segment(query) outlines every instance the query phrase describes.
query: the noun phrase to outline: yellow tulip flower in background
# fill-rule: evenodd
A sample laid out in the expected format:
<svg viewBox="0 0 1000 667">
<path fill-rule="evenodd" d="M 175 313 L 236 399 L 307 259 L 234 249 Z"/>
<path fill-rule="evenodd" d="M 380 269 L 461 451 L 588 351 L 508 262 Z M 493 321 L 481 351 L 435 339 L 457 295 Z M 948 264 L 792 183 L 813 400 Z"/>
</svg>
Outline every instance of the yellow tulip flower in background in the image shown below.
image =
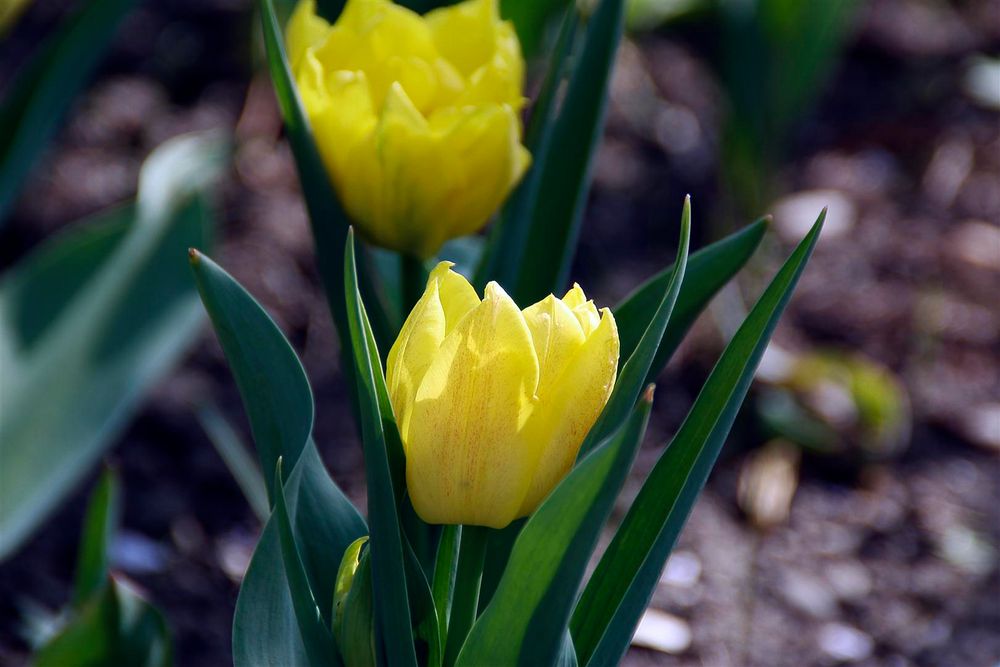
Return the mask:
<svg viewBox="0 0 1000 667">
<path fill-rule="evenodd" d="M 482 301 L 465 278 L 451 270 L 449 262 L 441 262 L 432 272 L 424 294 L 411 312 L 390 352 L 387 365 L 387 385 L 406 454 L 407 485 L 416 512 L 428 523 L 481 525 L 500 529 L 516 518 L 529 515 L 571 468 L 583 441 L 600 414 L 614 386 L 619 358 L 619 339 L 615 320 L 609 309 L 598 310 L 577 284 L 561 299 L 551 296 L 521 311 L 497 283 L 488 284 Z"/>
<path fill-rule="evenodd" d="M 500 19 L 496 0 L 470 0 L 421 15 L 386 0 L 350 0 L 333 26 L 316 14 L 315 0 L 301 0 L 287 26 L 287 46 L 293 73 L 320 152 L 342 204 L 363 235 L 373 243 L 420 258 L 432 257 L 446 240 L 482 229 L 530 164 L 530 155 L 521 143 L 520 110 L 523 104 L 524 61 L 513 25 Z"/>
</svg>

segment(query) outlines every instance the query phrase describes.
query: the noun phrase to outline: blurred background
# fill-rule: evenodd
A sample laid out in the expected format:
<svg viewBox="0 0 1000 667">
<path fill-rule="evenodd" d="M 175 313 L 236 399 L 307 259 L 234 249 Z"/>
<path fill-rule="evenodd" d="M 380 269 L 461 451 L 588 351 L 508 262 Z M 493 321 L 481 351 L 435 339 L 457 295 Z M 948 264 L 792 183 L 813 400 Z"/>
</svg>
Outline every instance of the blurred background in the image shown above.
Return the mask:
<svg viewBox="0 0 1000 667">
<path fill-rule="evenodd" d="M 610 111 L 573 273 L 600 305 L 611 305 L 671 260 L 683 194 L 694 196 L 694 248 L 715 240 L 765 214 L 773 214 L 771 232 L 749 266 L 701 318 L 660 379 L 649 434 L 620 511 L 681 421 L 720 350 L 768 279 L 825 205 L 828 223 L 720 460 L 666 568 L 625 664 L 735 666 L 861 665 L 994 667 L 1000 663 L 1000 4 L 994 0 L 634 1 L 614 74 Z M 316 273 L 308 222 L 269 79 L 262 69 L 256 18 L 251 0 L 140 0 L 127 12 L 94 76 L 87 80 L 9 209 L 0 233 L 0 272 L 69 222 L 135 196 L 141 161 L 165 139 L 193 130 L 222 129 L 235 137 L 233 162 L 212 196 L 218 222 L 213 256 L 269 310 L 301 355 L 317 396 L 316 443 L 336 481 L 363 507 L 363 463 L 338 372 L 335 336 Z M 229 664 L 229 634 L 238 587 L 260 524 L 205 430 L 204 410 L 210 405 L 246 441 L 250 434 L 236 390 L 214 336 L 205 326 L 189 356 L 154 391 L 107 458 L 120 471 L 124 489 L 124 525 L 115 542 L 113 566 L 163 610 L 172 629 L 178 666 Z M 33 613 L 60 608 L 69 597 L 84 502 L 97 471 L 24 547 L 0 566 L 0 665 L 26 663 Z M 45 38 L 80 5 L 66 0 L 32 0 L 0 38 L 0 96 L 5 95 Z"/>
</svg>

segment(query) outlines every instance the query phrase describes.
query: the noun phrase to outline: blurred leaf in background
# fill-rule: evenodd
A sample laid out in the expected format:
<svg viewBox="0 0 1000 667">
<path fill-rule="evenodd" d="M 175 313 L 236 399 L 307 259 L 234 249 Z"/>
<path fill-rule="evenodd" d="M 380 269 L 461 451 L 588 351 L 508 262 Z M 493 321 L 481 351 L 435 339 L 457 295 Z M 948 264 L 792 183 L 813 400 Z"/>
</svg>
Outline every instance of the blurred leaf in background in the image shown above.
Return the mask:
<svg viewBox="0 0 1000 667">
<path fill-rule="evenodd" d="M 70 108 L 72 100 L 86 83 L 107 49 L 118 25 L 136 0 L 86 0 L 77 13 L 69 17 L 43 45 L 33 59 L 22 69 L 0 105 L 0 226 L 4 220 L 33 164 L 55 132 L 64 113 Z M 4 31 L 4 23 L 14 18 L 23 0 L 2 0 L 0 7 L 0 36 Z"/>
<path fill-rule="evenodd" d="M 814 105 L 852 27 L 854 14 L 860 0 L 718 0 L 719 69 L 729 104 L 729 111 L 723 138 L 722 170 L 739 215 L 756 215 L 769 202 L 775 169 L 795 125 Z"/>
<path fill-rule="evenodd" d="M 77 224 L 47 242 L 0 278 L 0 366 L 4 370 L 0 399 L 0 560 L 13 553 L 91 468 L 127 424 L 146 392 L 178 361 L 193 341 L 204 316 L 184 259 L 188 247 L 210 242 L 210 213 L 204 192 L 225 164 L 226 142 L 214 135 L 191 135 L 167 141 L 144 163 L 136 201 Z"/>
<path fill-rule="evenodd" d="M 113 471 L 105 470 L 92 494 L 85 518 L 80 544 L 72 605 L 62 618 L 56 622 L 56 629 L 37 651 L 32 662 L 37 667 L 92 667 L 98 665 L 125 665 L 139 667 L 169 667 L 172 663 L 172 649 L 169 632 L 163 615 L 145 599 L 133 586 L 109 573 L 109 553 L 119 519 L 119 483 Z"/>
</svg>

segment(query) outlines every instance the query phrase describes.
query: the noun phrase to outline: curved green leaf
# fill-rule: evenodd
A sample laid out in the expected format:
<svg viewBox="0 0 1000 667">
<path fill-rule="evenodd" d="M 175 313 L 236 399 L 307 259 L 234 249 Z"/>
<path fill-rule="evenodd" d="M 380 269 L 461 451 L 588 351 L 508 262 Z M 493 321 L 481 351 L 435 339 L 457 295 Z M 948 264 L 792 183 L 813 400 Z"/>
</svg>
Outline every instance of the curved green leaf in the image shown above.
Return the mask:
<svg viewBox="0 0 1000 667">
<path fill-rule="evenodd" d="M 326 472 L 311 438 L 302 451 L 299 460 L 284 485 L 288 511 L 300 557 L 316 604 L 327 627 L 332 627 L 332 601 L 339 557 L 354 540 L 368 533 L 364 521 Z M 235 667 L 256 667 L 260 665 L 309 665 L 307 651 L 301 635 L 284 563 L 278 522 L 273 513 L 261 535 L 240 588 L 233 624 L 233 654 Z"/>
<path fill-rule="evenodd" d="M 587 19 L 581 40 L 579 57 L 567 83 L 566 92 L 553 127 L 551 139 L 544 150 L 534 157 L 539 174 L 538 197 L 530 214 L 532 218 L 526 247 L 513 293 L 516 303 L 530 304 L 564 288 L 574 253 L 589 185 L 593 158 L 602 134 L 607 101 L 607 89 L 616 51 L 622 34 L 624 21 L 624 0 L 599 0 L 593 14 Z"/>
<path fill-rule="evenodd" d="M 405 569 L 405 556 L 399 518 L 397 492 L 394 488 L 385 428 L 395 429 L 395 425 L 383 420 L 382 407 L 388 396 L 378 355 L 358 288 L 353 237 L 349 231 L 345 248 L 344 273 L 350 335 L 356 367 L 368 494 L 369 514 L 372 528 L 370 540 L 378 645 L 389 665 L 416 665 L 409 600 Z"/>
<path fill-rule="evenodd" d="M 109 559 L 108 555 L 113 537 L 118 525 L 120 512 L 119 501 L 120 490 L 117 476 L 109 468 L 105 468 L 90 498 L 84 522 L 73 588 L 73 606 L 79 609 L 107 583 Z"/>
<path fill-rule="evenodd" d="M 763 352 L 818 238 L 826 211 L 789 258 L 754 307 L 722 355 L 677 434 L 652 470 L 584 591 L 576 608 L 571 626 L 581 664 L 598 666 L 617 663 L 623 654 L 654 589 L 664 564 L 685 521 L 718 456 L 749 387 Z"/>
<path fill-rule="evenodd" d="M 625 424 L 611 437 L 578 464 L 528 520 L 516 541 L 507 566 L 493 598 L 471 630 L 456 663 L 460 667 L 476 667 L 487 664 L 504 665 L 546 666 L 555 664 L 563 650 L 567 625 L 589 559 L 642 439 L 650 410 L 652 391 L 651 386 Z"/>
<path fill-rule="evenodd" d="M 639 396 L 669 322 L 682 285 L 685 281 L 690 236 L 691 214 L 691 198 L 686 196 L 682 212 L 677 255 L 668 285 L 640 340 L 622 368 L 607 404 L 582 444 L 578 459 L 590 452 L 597 443 L 616 429 L 627 417 Z"/>
<path fill-rule="evenodd" d="M 282 459 L 279 457 L 276 467 L 274 483 L 275 501 L 273 515 L 277 520 L 277 529 L 282 557 L 282 562 L 294 612 L 310 664 L 314 666 L 339 665 L 340 663 L 329 627 L 324 621 L 312 589 L 296 544 L 293 527 L 286 503 L 284 486 L 282 480 Z"/>
<path fill-rule="evenodd" d="M 305 372 L 295 353 L 272 319 L 244 288 L 210 258 L 192 249 L 190 259 L 198 289 L 238 386 L 249 421 L 262 470 L 274 470 L 280 457 L 288 468 L 294 467 L 311 433 L 314 415 L 313 397 Z M 272 506 L 275 498 L 274 480 L 266 479 Z"/>
<path fill-rule="evenodd" d="M 350 221 L 336 194 L 316 145 L 308 119 L 297 92 L 285 50 L 281 31 L 272 0 L 258 0 L 268 65 L 287 135 L 296 163 L 316 245 L 317 264 L 341 344 L 341 368 L 352 396 L 354 391 L 354 364 L 350 357 L 349 333 L 342 265 L 342 249 L 346 240 Z M 389 316 L 382 297 L 369 281 L 367 270 L 358 279 L 372 318 L 373 332 L 381 348 L 388 350 L 401 324 L 400 318 Z"/>
</svg>

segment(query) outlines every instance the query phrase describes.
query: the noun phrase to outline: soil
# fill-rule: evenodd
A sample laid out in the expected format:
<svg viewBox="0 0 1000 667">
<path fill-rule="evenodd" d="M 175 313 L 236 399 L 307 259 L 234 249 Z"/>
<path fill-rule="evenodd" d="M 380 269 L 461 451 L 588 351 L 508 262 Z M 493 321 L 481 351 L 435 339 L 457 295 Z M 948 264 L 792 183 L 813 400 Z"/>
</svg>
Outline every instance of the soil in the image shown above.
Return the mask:
<svg viewBox="0 0 1000 667">
<path fill-rule="evenodd" d="M 949 3 L 918 0 L 870 0 L 860 8 L 853 37 L 814 110 L 804 117 L 774 177 L 782 196 L 770 238 L 728 299 L 751 301 L 819 209 L 832 195 L 831 220 L 774 339 L 785 350 L 846 349 L 884 364 L 905 387 L 912 415 L 908 438 L 891 456 L 871 457 L 851 448 L 834 456 L 800 452 L 788 517 L 761 528 L 738 495 L 739 479 L 765 440 L 752 397 L 683 533 L 651 606 L 668 615 L 669 652 L 633 647 L 625 665 L 783 666 L 851 664 L 896 667 L 993 667 L 1000 662 L 1000 315 L 1000 114 L 973 101 L 962 85 L 977 53 L 1000 53 L 1000 11 L 989 0 Z M 337 368 L 336 339 L 314 269 L 311 240 L 294 169 L 267 77 L 255 67 L 254 17 L 249 0 L 166 0 L 139 4 L 119 30 L 110 55 L 73 107 L 49 150 L 36 166 L 0 239 L 0 268 L 7 268 L 55 229 L 134 194 L 139 164 L 152 148 L 177 133 L 210 128 L 227 128 L 237 139 L 234 163 L 217 195 L 218 242 L 210 254 L 239 279 L 273 315 L 302 357 L 317 397 L 316 440 L 335 479 L 362 508 L 365 500 L 361 457 Z M 249 441 L 246 419 L 220 350 L 208 327 L 183 365 L 160 385 L 107 459 L 121 471 L 125 495 L 124 525 L 115 547 L 115 571 L 138 584 L 170 619 L 178 666 L 216 666 L 231 662 L 229 636 L 237 589 L 260 525 L 195 418 L 194 406 L 212 400 Z M 671 259 L 682 196 L 692 192 L 695 204 L 695 246 L 709 241 L 721 215 L 718 174 L 723 96 L 706 45 L 682 23 L 630 39 L 619 56 L 608 124 L 573 273 L 600 305 L 613 303 Z M 27 663 L 26 618 L 32 608 L 59 609 L 68 599 L 82 512 L 91 477 L 17 556 L 0 566 L 0 665 Z M 653 423 L 617 516 L 682 420 L 721 347 L 719 317 L 703 316 L 659 380 Z M 67 9 L 59 0 L 38 0 L 0 47 L 0 90 Z"/>
</svg>

